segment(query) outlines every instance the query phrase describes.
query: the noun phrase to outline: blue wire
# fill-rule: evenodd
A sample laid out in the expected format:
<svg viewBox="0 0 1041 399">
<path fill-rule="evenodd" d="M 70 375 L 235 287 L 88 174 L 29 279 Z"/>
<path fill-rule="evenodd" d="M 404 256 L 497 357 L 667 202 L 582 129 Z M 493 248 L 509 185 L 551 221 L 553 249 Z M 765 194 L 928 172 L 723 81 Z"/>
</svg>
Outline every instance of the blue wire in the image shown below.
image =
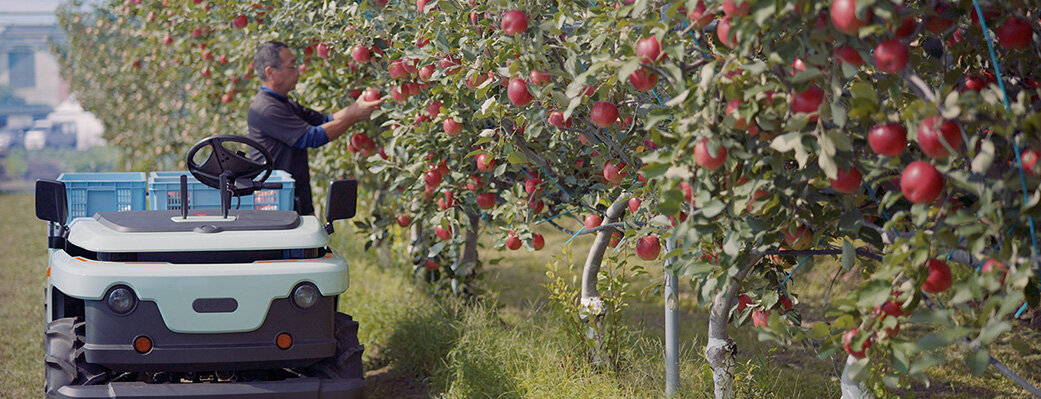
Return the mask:
<svg viewBox="0 0 1041 399">
<path fill-rule="evenodd" d="M 569 245 L 573 240 L 583 232 L 587 229 L 584 225 L 564 244 L 565 247 Z"/>
<path fill-rule="evenodd" d="M 1011 112 L 1010 103 L 994 48 L 993 44 L 990 38 L 984 15 L 980 6 L 978 0 L 973 0 L 973 4 L 977 14 L 985 40 L 987 44 L 993 67 L 995 71 L 998 82 L 1003 95 L 1003 101 L 1007 112 Z M 1017 142 L 1014 137 L 1012 141 L 1015 151 L 1021 185 L 1023 190 L 1024 202 L 1029 202 L 1028 190 L 1025 179 L 1020 150 Z M 1039 254 L 1035 227 L 1033 217 L 1028 216 L 1030 230 L 1033 247 L 1035 257 Z M 1028 306 L 1024 303 L 1016 313 L 1014 317 L 1019 318 Z M 1041 266 L 1039 266 L 1039 272 L 1041 272 Z"/>
</svg>

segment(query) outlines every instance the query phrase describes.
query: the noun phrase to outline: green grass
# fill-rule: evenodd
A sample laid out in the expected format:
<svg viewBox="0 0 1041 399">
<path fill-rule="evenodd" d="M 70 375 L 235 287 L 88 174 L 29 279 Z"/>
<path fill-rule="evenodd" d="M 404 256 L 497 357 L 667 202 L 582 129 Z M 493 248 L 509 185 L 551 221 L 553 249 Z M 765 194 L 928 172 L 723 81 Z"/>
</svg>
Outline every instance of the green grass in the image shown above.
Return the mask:
<svg viewBox="0 0 1041 399">
<path fill-rule="evenodd" d="M 0 398 L 20 398 L 43 397 L 43 329 L 44 317 L 43 300 L 46 283 L 47 253 L 45 224 L 35 218 L 33 195 L 0 195 L 0 259 L 0 340 Z"/>
<path fill-rule="evenodd" d="M 499 263 L 486 265 L 478 283 L 484 294 L 475 300 L 465 301 L 413 278 L 404 261 L 403 243 L 391 247 L 392 259 L 382 265 L 373 251 L 363 252 L 362 235 L 352 233 L 347 224 L 342 223 L 332 245 L 351 260 L 351 287 L 338 306 L 361 323 L 360 338 L 365 347 L 368 398 L 486 398 L 643 398 L 664 396 L 663 309 L 660 296 L 638 296 L 623 313 L 622 367 L 616 372 L 593 369 L 570 350 L 561 322 L 554 317 L 545 287 L 547 267 L 568 237 L 543 229 L 548 242 L 543 252 L 482 250 L 482 261 L 503 257 Z M 0 398 L 39 397 L 42 389 L 42 308 L 46 261 L 43 223 L 34 219 L 30 195 L 0 195 L 0 233 L 4 243 L 0 258 L 0 297 L 5 305 L 0 312 Z M 739 366 L 735 377 L 738 397 L 775 398 L 806 398 L 839 397 L 838 380 L 831 359 L 818 359 L 812 349 L 798 345 L 786 348 L 758 341 L 752 327 L 729 327 L 739 346 Z M 703 359 L 708 311 L 694 304 L 688 286 L 681 284 L 680 319 L 681 325 L 680 388 L 678 398 L 711 398 L 711 373 Z M 953 351 L 949 364 L 932 371 L 933 384 L 898 393 L 904 397 L 985 398 L 1027 398 L 1027 394 L 991 369 L 981 377 L 972 377 Z M 1041 336 L 1021 326 L 1005 341 L 991 347 L 996 356 L 1022 375 L 1041 385 Z M 808 320 L 820 319 L 824 288 L 835 269 L 823 262 L 794 281 L 804 293 L 798 306 Z M 661 280 L 660 266 L 645 264 L 649 273 L 635 280 L 632 289 L 639 291 Z M 585 237 L 574 240 L 574 262 L 581 264 L 592 239 Z M 840 276 L 836 291 L 857 283 L 854 276 Z M 1026 353 L 1013 349 L 1012 339 L 1026 340 Z"/>
</svg>

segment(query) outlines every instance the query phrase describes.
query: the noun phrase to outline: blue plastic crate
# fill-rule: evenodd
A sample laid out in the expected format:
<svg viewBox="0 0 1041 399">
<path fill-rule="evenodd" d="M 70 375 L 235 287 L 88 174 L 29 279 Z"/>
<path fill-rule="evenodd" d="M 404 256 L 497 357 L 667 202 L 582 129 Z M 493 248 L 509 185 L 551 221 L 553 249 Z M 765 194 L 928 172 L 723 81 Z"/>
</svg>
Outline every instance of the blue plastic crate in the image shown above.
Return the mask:
<svg viewBox="0 0 1041 399">
<path fill-rule="evenodd" d="M 99 212 L 142 210 L 146 209 L 146 183 L 145 174 L 140 172 L 108 172 L 104 173 L 62 173 L 57 180 L 64 182 L 69 206 L 69 220 L 79 217 L 90 217 Z"/>
<path fill-rule="evenodd" d="M 220 209 L 221 202 L 219 191 L 200 182 L 187 172 L 179 171 L 151 172 L 148 177 L 149 210 L 176 210 L 181 209 L 180 186 L 180 175 L 187 175 L 188 202 L 190 209 Z M 287 172 L 280 170 L 274 170 L 265 183 L 281 183 L 283 188 L 276 190 L 270 189 L 260 190 L 249 196 L 232 197 L 230 205 L 234 210 L 237 204 L 239 209 L 276 210 L 294 210 L 294 180 Z"/>
</svg>

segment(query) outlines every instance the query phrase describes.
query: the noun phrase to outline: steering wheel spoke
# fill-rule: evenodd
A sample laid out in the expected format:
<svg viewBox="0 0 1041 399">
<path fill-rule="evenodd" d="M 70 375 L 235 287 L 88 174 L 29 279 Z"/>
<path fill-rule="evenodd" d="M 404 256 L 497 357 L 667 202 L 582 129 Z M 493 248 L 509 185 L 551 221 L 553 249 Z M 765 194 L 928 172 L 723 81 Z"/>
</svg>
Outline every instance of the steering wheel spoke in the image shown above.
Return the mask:
<svg viewBox="0 0 1041 399">
<path fill-rule="evenodd" d="M 219 188 L 219 176 L 226 173 L 232 182 L 248 179 L 250 184 L 240 183 L 232 185 L 234 195 L 247 195 L 252 193 L 257 185 L 253 184 L 254 179 L 261 183 L 269 177 L 273 170 L 273 158 L 267 149 L 254 140 L 244 136 L 228 135 L 217 135 L 208 137 L 196 143 L 188 152 L 186 161 L 189 171 L 196 179 L 210 187 Z M 256 161 L 239 152 L 231 150 L 224 146 L 224 142 L 234 142 L 241 143 L 261 154 L 263 162 Z M 195 157 L 198 151 L 208 146 L 212 152 L 201 165 L 195 162 Z"/>
</svg>

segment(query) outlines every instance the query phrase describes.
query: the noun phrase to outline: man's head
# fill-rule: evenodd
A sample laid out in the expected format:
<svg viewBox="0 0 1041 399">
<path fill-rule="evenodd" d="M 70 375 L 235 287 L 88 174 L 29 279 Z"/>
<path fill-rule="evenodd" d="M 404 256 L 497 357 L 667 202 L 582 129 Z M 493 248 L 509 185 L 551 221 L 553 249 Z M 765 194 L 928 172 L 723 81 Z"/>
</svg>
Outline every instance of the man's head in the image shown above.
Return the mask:
<svg viewBox="0 0 1041 399">
<path fill-rule="evenodd" d="M 291 50 L 283 43 L 276 41 L 271 41 L 260 44 L 254 59 L 254 65 L 257 75 L 265 86 L 281 94 L 285 95 L 294 89 L 299 77 L 299 71 L 295 63 L 295 58 Z"/>
</svg>

